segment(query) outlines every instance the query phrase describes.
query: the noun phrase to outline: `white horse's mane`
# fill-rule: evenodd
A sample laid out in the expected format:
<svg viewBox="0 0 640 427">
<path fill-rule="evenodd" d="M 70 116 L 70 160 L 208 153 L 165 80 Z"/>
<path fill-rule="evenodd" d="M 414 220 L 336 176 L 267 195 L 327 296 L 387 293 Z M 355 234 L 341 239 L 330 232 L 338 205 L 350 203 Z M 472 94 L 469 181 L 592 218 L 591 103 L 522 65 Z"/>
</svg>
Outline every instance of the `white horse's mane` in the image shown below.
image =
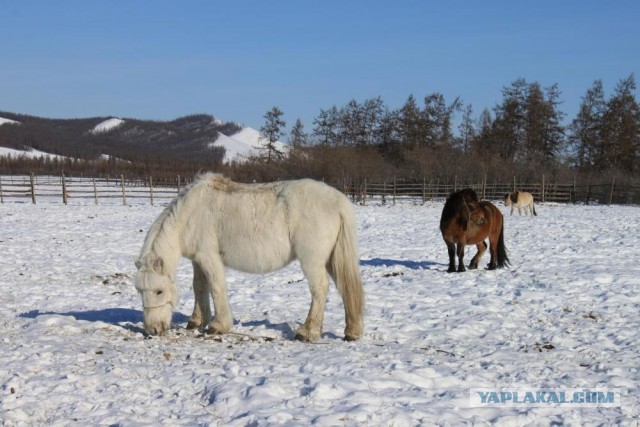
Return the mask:
<svg viewBox="0 0 640 427">
<path fill-rule="evenodd" d="M 163 235 L 168 235 L 168 232 L 176 227 L 178 220 L 178 215 L 184 203 L 194 188 L 204 185 L 216 190 L 229 191 L 242 185 L 232 181 L 220 174 L 210 173 L 206 173 L 197 176 L 193 182 L 182 189 L 178 195 L 161 213 L 151 226 L 147 234 L 139 257 L 137 262 L 142 263 L 144 259 L 154 254 L 163 253 L 171 253 L 164 246 L 178 243 L 176 242 L 168 242 L 163 239 L 159 239 L 158 236 Z"/>
</svg>

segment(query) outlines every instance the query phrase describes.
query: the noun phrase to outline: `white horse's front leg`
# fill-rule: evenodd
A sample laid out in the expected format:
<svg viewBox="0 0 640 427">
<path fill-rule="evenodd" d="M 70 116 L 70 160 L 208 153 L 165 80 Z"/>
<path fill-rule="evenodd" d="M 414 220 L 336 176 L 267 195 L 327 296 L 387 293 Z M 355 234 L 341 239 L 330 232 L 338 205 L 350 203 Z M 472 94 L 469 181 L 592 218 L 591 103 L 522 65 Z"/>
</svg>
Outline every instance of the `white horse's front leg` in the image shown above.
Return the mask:
<svg viewBox="0 0 640 427">
<path fill-rule="evenodd" d="M 195 298 L 195 302 L 193 312 L 188 321 L 187 329 L 196 329 L 208 324 L 211 318 L 211 311 L 209 298 L 210 294 L 210 291 L 205 274 L 199 264 L 192 260 L 193 270 L 193 286 Z"/>
<path fill-rule="evenodd" d="M 230 331 L 232 326 L 232 313 L 228 301 L 228 297 L 224 273 L 224 266 L 220 257 L 215 257 L 203 262 L 199 262 L 207 282 L 208 289 L 212 296 L 214 309 L 214 316 L 209 324 L 208 333 L 225 333 Z"/>
<path fill-rule="evenodd" d="M 329 287 L 328 274 L 324 266 L 312 268 L 302 266 L 303 270 L 308 281 L 312 299 L 310 309 L 306 321 L 296 332 L 296 339 L 303 341 L 317 341 L 321 335 L 326 301 Z"/>
</svg>

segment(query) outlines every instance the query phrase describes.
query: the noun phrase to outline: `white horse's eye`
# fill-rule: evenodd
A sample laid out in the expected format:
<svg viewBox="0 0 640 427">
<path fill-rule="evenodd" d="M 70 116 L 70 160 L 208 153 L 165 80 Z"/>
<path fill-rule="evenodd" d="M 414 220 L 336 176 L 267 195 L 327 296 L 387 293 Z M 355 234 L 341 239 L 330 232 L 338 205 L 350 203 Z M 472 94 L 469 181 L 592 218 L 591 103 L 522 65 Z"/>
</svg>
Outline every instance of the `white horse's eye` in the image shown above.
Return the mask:
<svg viewBox="0 0 640 427">
<path fill-rule="evenodd" d="M 156 292 L 156 296 L 157 294 L 158 296 L 164 293 L 163 292 L 162 290 L 157 290 Z"/>
</svg>

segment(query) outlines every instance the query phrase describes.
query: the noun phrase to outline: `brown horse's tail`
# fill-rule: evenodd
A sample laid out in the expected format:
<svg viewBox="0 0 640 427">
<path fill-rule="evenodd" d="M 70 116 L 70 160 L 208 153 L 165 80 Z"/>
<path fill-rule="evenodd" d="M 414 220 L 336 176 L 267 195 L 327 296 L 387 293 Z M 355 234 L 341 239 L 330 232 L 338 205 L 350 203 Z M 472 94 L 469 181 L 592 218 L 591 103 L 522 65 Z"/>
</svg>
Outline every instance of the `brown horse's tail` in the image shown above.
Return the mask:
<svg viewBox="0 0 640 427">
<path fill-rule="evenodd" d="M 535 206 L 533 202 L 533 200 L 531 204 L 532 210 L 533 215 L 537 216 L 536 209 L 535 211 Z"/>
<path fill-rule="evenodd" d="M 354 215 L 351 209 L 350 202 L 347 200 L 340 214 L 341 222 L 339 234 L 327 267 L 343 300 L 346 320 L 345 339 L 350 341 L 358 339 L 362 335 L 363 329 L 364 294 L 359 267 L 359 257 L 357 245 L 356 227 Z"/>
<path fill-rule="evenodd" d="M 510 261 L 507 255 L 507 250 L 504 241 L 504 222 L 500 231 L 498 240 L 497 249 L 497 268 L 505 268 L 510 265 Z"/>
</svg>

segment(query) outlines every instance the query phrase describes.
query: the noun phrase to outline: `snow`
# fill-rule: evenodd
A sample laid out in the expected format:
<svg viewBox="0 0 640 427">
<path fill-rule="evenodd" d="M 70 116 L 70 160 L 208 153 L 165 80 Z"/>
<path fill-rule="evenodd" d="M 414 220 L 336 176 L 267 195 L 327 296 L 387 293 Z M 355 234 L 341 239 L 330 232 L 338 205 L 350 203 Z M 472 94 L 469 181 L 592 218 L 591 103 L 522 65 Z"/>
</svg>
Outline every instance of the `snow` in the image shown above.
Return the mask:
<svg viewBox="0 0 640 427">
<path fill-rule="evenodd" d="M 4 124 L 12 124 L 16 125 L 21 124 L 20 122 L 9 119 L 4 118 L 0 117 L 0 126 Z"/>
<path fill-rule="evenodd" d="M 95 134 L 107 132 L 123 124 L 124 120 L 116 118 L 112 118 L 105 120 L 100 123 L 93 128 L 90 132 Z"/>
<path fill-rule="evenodd" d="M 218 138 L 214 142 L 209 144 L 209 147 L 221 146 L 226 149 L 224 160 L 227 162 L 236 160 L 239 161 L 253 155 L 259 154 L 259 149 L 264 146 L 265 141 L 257 130 L 249 127 L 244 127 L 235 134 L 228 136 L 219 132 Z M 284 152 L 286 149 L 286 145 L 280 141 L 276 141 L 275 146 L 277 149 Z"/>
<path fill-rule="evenodd" d="M 7 156 L 11 156 L 14 158 L 24 156 L 31 158 L 47 157 L 48 158 L 66 159 L 66 157 L 48 153 L 41 151 L 33 149 L 26 151 L 13 149 L 5 147 L 0 147 L 0 157 Z"/>
<path fill-rule="evenodd" d="M 225 155 L 224 160 L 227 161 L 236 160 L 240 160 L 243 156 L 245 157 L 252 153 L 255 147 L 246 142 L 230 137 L 218 132 L 218 137 L 214 143 L 209 144 L 209 147 L 220 146 L 225 147 Z"/>
<path fill-rule="evenodd" d="M 0 203 L 0 418 L 6 426 L 31 425 L 357 425 L 563 424 L 578 425 L 634 424 L 640 416 L 640 377 L 637 352 L 640 347 L 640 266 L 637 261 L 640 214 L 639 207 L 538 204 L 538 217 L 505 216 L 505 239 L 512 265 L 511 269 L 446 274 L 448 258 L 438 227 L 443 202 L 432 201 L 423 206 L 406 201 L 390 207 L 377 204 L 356 207 L 363 279 L 367 296 L 364 338 L 355 342 L 343 342 L 344 314 L 335 287 L 329 293 L 322 340 L 314 345 L 293 341 L 295 327 L 306 317 L 310 300 L 306 281 L 296 263 L 274 274 L 255 276 L 227 271 L 227 280 L 235 322 L 232 335 L 206 336 L 184 329 L 193 304 L 190 263 L 182 261 L 176 275 L 181 299 L 174 315 L 174 328 L 163 336 L 146 339 L 142 331 L 141 301 L 134 288 L 135 260 L 149 226 L 163 206 L 99 204 L 90 201 L 66 206 L 59 203 Z M 470 388 L 517 387 L 536 388 L 617 388 L 622 392 L 622 406 L 613 408 L 539 407 L 470 407 Z"/>
</svg>

